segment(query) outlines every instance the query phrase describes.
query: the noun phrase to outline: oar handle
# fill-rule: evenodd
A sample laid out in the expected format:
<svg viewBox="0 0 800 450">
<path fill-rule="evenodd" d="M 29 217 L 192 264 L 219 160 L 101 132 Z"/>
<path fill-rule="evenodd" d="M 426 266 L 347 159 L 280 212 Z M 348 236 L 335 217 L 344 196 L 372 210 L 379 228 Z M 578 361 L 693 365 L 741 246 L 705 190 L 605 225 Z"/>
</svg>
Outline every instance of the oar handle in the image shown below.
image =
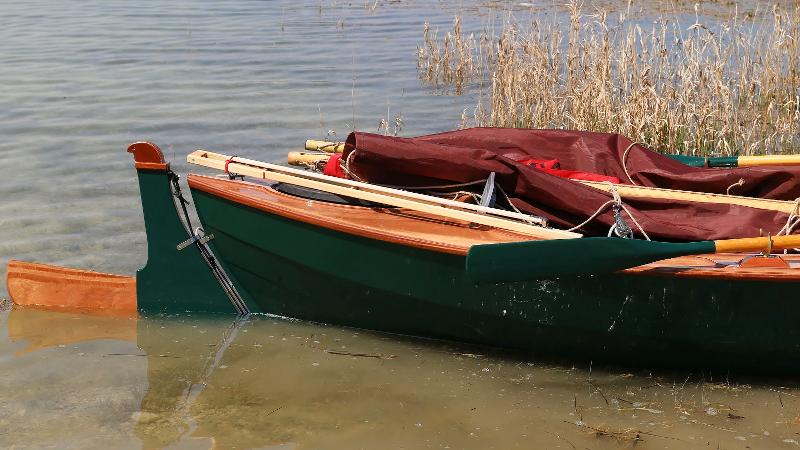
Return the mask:
<svg viewBox="0 0 800 450">
<path fill-rule="evenodd" d="M 773 250 L 778 250 L 792 248 L 800 248 L 800 235 L 785 236 L 746 238 L 714 241 L 716 252 L 721 253 L 725 252 L 734 253 L 743 252 L 762 251 L 769 254 Z"/>
<path fill-rule="evenodd" d="M 289 165 L 297 166 L 301 166 L 314 165 L 318 163 L 326 161 L 330 158 L 330 154 L 326 154 L 303 152 L 289 152 L 287 155 L 287 161 Z"/>
<path fill-rule="evenodd" d="M 738 166 L 741 167 L 766 166 L 781 165 L 796 165 L 800 164 L 800 155 L 763 155 L 759 156 L 740 156 L 737 158 Z"/>
<path fill-rule="evenodd" d="M 737 167 L 769 166 L 780 165 L 800 165 L 800 155 L 776 155 L 742 156 L 709 157 L 668 154 L 667 156 L 689 166 L 696 167 L 728 168 Z"/>
<path fill-rule="evenodd" d="M 313 140 L 306 140 L 305 145 L 305 149 L 308 150 L 324 151 L 330 153 L 342 153 L 344 149 L 344 142 L 336 142 Z"/>
</svg>

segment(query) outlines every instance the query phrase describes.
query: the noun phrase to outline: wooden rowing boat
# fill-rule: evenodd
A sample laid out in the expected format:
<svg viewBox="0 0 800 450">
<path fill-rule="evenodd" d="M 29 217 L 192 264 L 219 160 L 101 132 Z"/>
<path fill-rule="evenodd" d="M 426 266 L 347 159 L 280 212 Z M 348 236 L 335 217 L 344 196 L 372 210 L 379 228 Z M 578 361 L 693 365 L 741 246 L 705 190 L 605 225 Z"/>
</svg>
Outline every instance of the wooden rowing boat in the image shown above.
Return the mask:
<svg viewBox="0 0 800 450">
<path fill-rule="evenodd" d="M 639 366 L 677 366 L 782 372 L 800 370 L 800 328 L 796 327 L 800 312 L 792 294 L 800 287 L 800 257 L 791 254 L 770 258 L 740 253 L 685 256 L 632 267 L 611 273 L 596 266 L 602 259 L 587 238 L 552 239 L 466 219 L 465 214 L 483 214 L 454 208 L 456 216 L 430 207 L 428 203 L 397 205 L 356 202 L 347 196 L 364 187 L 356 185 L 343 194 L 308 195 L 286 188 L 290 173 L 238 159 L 226 161 L 229 171 L 260 170 L 260 176 L 232 179 L 189 174 L 188 185 L 205 234 L 190 239 L 175 198 L 174 177 L 157 146 L 139 142 L 129 148 L 135 157 L 148 239 L 148 263 L 136 274 L 136 307 L 141 314 L 188 311 L 233 313 L 237 308 L 204 261 L 202 247 L 206 244 L 241 298 L 247 310 L 333 324 L 511 348 L 582 361 L 604 361 Z M 553 272 L 546 276 L 516 277 L 515 281 L 477 282 L 464 268 L 475 248 L 497 249 L 538 243 L 566 242 L 589 250 L 559 254 L 527 252 L 524 258 L 544 267 L 595 265 L 587 273 Z M 68 293 L 42 298 L 34 295 L 58 280 L 58 270 L 38 274 L 25 263 L 11 263 L 7 276 L 17 284 L 10 292 L 15 303 L 57 305 Z M 70 305 L 80 304 L 82 295 L 97 298 L 76 287 Z M 295 177 L 299 185 L 312 178 Z M 95 281 L 108 283 L 109 279 L 99 276 Z"/>
</svg>

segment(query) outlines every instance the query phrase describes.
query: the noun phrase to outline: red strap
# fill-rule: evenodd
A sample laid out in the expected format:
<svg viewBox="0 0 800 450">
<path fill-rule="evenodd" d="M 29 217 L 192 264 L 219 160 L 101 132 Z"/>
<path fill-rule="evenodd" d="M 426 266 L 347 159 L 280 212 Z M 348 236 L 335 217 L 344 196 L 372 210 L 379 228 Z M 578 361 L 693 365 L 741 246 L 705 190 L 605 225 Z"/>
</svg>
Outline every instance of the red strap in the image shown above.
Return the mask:
<svg viewBox="0 0 800 450">
<path fill-rule="evenodd" d="M 230 177 L 231 177 L 228 167 L 231 162 L 233 162 L 233 158 L 237 157 L 235 156 L 231 156 L 230 158 L 225 161 L 224 170 L 226 174 Z"/>
<path fill-rule="evenodd" d="M 326 175 L 332 176 L 340 178 L 347 178 L 346 174 L 341 167 L 340 163 L 342 155 L 341 153 L 335 153 L 331 155 L 324 167 L 323 172 Z"/>
</svg>

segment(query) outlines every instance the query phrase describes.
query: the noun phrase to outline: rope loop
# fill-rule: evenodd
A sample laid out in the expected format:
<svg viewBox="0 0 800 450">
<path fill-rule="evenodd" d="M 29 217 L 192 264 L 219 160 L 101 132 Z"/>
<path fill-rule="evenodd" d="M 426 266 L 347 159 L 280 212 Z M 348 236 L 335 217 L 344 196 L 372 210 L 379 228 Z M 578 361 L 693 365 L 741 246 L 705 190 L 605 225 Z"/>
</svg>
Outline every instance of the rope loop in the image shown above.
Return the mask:
<svg viewBox="0 0 800 450">
<path fill-rule="evenodd" d="M 365 182 L 365 181 L 353 173 L 350 169 L 350 164 L 353 157 L 357 150 L 353 149 L 348 155 L 343 164 L 340 163 L 342 169 L 348 176 L 357 181 Z"/>
<path fill-rule="evenodd" d="M 626 149 L 623 154 L 622 159 L 622 165 L 626 175 L 631 184 L 636 185 L 637 185 L 637 183 L 633 181 L 633 180 L 629 172 L 626 164 L 628 155 L 630 151 L 634 146 L 639 145 L 641 144 L 637 142 L 632 142 Z"/>
<path fill-rule="evenodd" d="M 779 236 L 783 234 L 788 235 L 792 234 L 800 223 L 800 196 L 794 201 L 794 207 L 787 220 L 786 224 L 774 235 Z M 788 254 L 788 250 L 784 250 L 784 254 Z M 796 251 L 799 249 L 795 249 Z"/>
<path fill-rule="evenodd" d="M 740 178 L 737 182 L 731 185 L 727 188 L 726 193 L 727 195 L 731 195 L 730 193 L 731 189 L 737 186 L 742 186 L 746 183 L 745 182 L 744 178 Z"/>
<path fill-rule="evenodd" d="M 607 236 L 614 234 L 619 237 L 628 238 L 633 238 L 633 231 L 622 218 L 621 211 L 624 211 L 637 227 L 646 240 L 651 240 L 643 228 L 630 211 L 624 204 L 620 195 L 615 185 L 606 181 L 610 189 L 609 190 L 613 198 L 601 205 L 590 217 L 580 224 L 567 230 L 568 231 L 575 231 L 581 228 L 594 219 L 610 205 L 614 213 L 614 223 L 610 228 Z"/>
</svg>

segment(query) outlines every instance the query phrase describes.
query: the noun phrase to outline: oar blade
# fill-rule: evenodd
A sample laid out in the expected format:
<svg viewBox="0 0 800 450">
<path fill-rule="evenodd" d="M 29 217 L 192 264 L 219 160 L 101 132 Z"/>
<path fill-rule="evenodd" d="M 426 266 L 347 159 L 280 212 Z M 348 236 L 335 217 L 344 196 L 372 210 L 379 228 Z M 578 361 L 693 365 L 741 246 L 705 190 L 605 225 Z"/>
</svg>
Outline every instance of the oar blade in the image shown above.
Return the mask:
<svg viewBox="0 0 800 450">
<path fill-rule="evenodd" d="M 50 308 L 101 311 L 110 315 L 117 314 L 127 315 L 137 313 L 137 293 L 135 277 L 116 275 L 49 265 L 11 260 L 7 266 L 7 290 L 13 303 L 22 306 L 34 306 L 42 308 Z"/>
<path fill-rule="evenodd" d="M 470 248 L 466 260 L 466 270 L 469 277 L 478 282 L 507 282 L 581 275 L 609 273 L 669 258 L 692 254 L 715 253 L 714 241 L 704 241 L 685 243 L 673 243 L 617 238 L 578 238 L 569 239 L 529 241 L 495 244 L 475 245 Z"/>
</svg>

